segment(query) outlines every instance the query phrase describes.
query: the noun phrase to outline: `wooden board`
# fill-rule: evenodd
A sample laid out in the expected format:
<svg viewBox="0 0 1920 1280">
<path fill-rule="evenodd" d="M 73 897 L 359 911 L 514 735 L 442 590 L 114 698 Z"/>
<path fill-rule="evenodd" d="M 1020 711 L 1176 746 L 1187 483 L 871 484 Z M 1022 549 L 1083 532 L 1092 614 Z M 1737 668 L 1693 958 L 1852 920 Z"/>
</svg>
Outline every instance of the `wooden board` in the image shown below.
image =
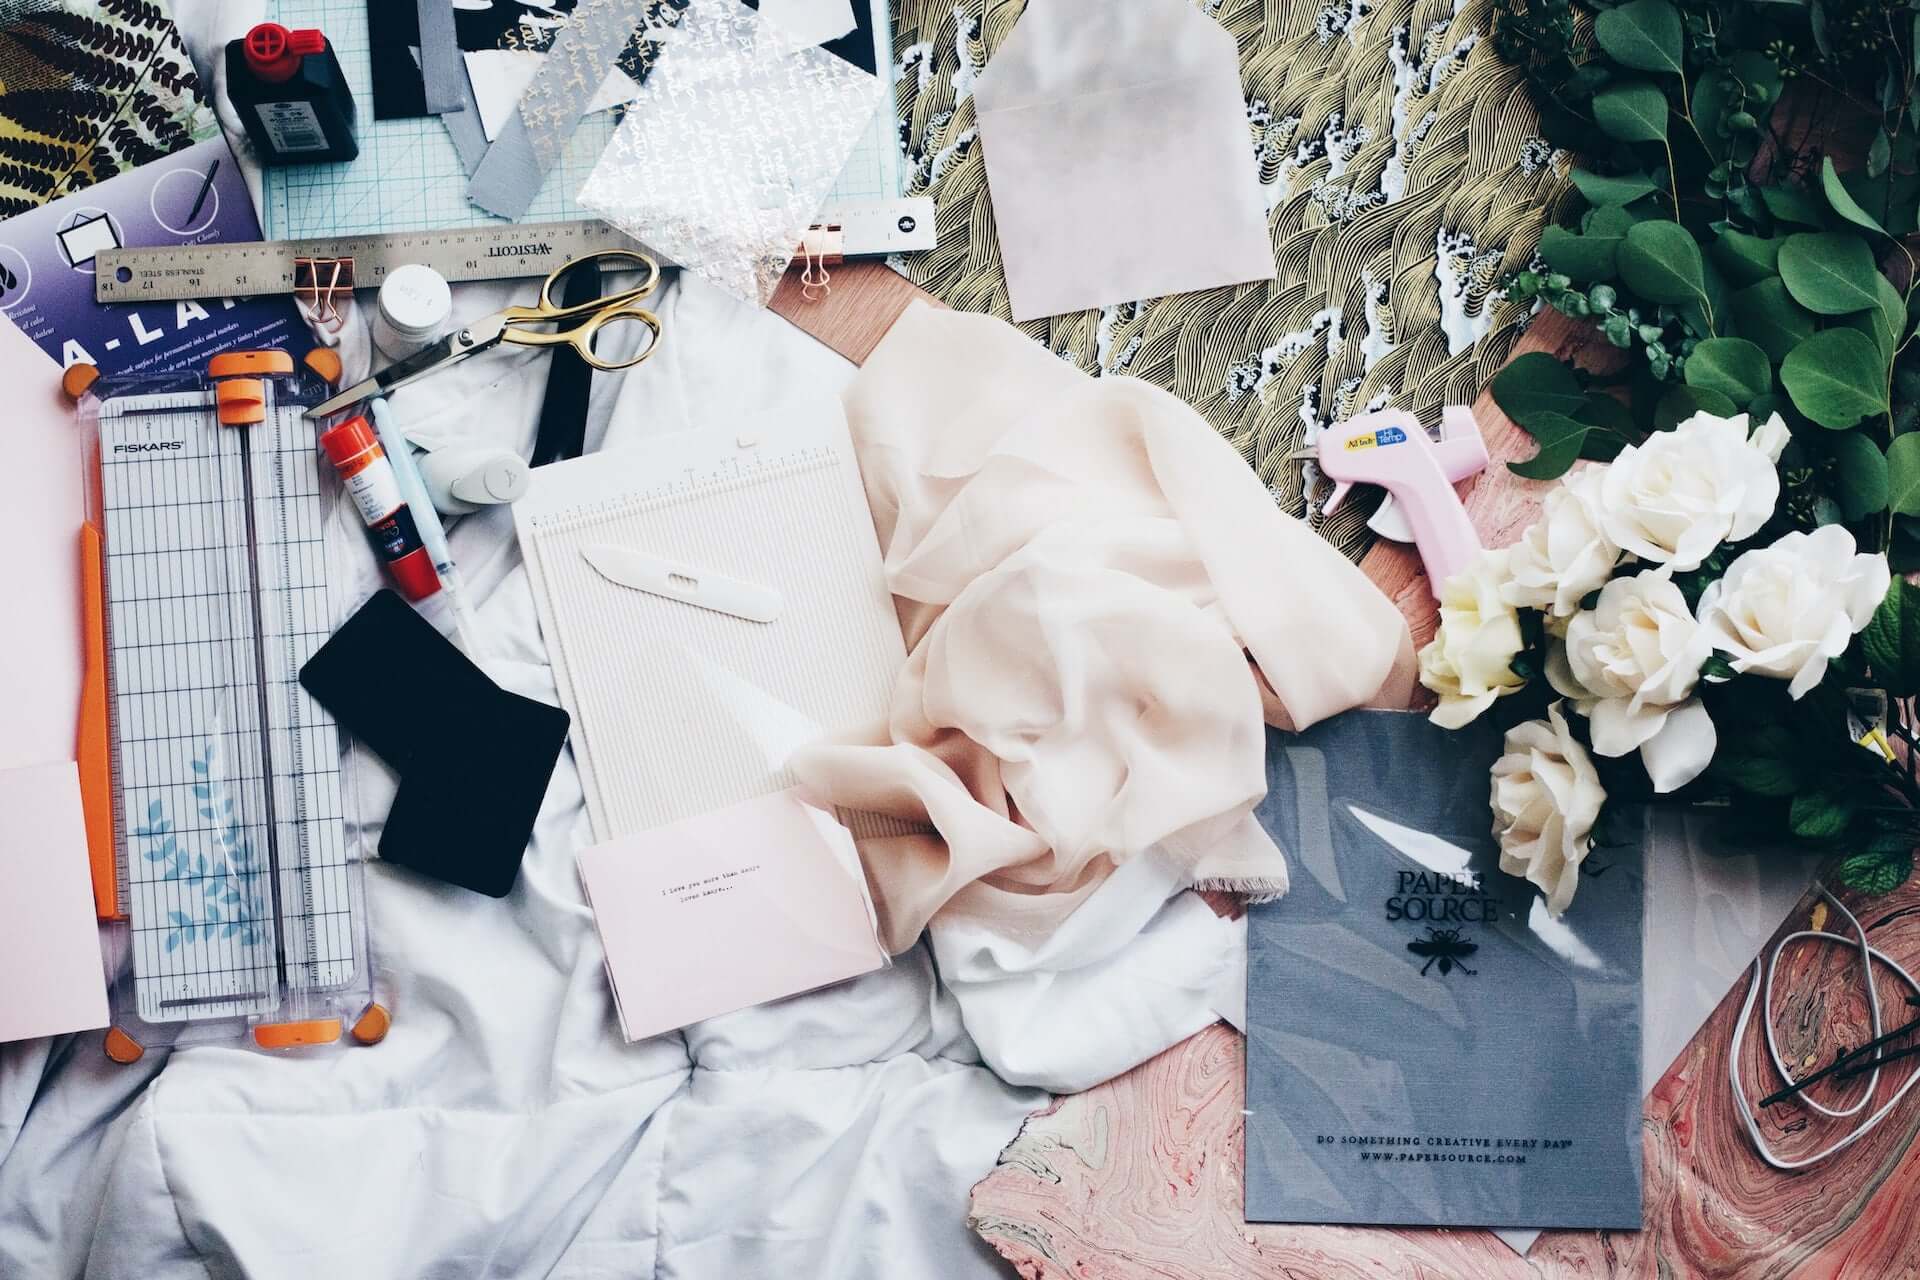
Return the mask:
<svg viewBox="0 0 1920 1280">
<path fill-rule="evenodd" d="M 830 269 L 827 294 L 810 299 L 805 296 L 796 266 L 783 277 L 769 305 L 771 310 L 858 366 L 864 361 L 902 312 L 915 300 L 944 308 L 944 304 L 879 261 L 846 262 Z"/>
</svg>

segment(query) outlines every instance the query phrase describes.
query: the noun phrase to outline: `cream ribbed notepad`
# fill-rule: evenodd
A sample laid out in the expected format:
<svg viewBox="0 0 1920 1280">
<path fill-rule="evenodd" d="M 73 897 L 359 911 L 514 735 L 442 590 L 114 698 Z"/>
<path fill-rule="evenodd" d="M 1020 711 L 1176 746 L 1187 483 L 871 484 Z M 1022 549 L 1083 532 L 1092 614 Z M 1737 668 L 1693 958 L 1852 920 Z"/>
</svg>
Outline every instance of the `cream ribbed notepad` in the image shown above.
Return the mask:
<svg viewBox="0 0 1920 1280">
<path fill-rule="evenodd" d="M 676 434 L 535 469 L 529 493 L 514 505 L 516 526 L 562 700 L 575 719 L 573 740 L 596 840 L 609 840 L 792 786 L 783 764 L 790 751 L 823 734 L 881 725 L 905 651 L 846 422 L 836 398 L 804 402 L 722 428 Z M 626 559 L 660 565 L 659 590 L 615 582 L 603 568 Z M 908 829 L 872 815 L 843 815 L 859 836 Z M 771 622 L 751 619 L 762 601 L 776 605 Z"/>
</svg>

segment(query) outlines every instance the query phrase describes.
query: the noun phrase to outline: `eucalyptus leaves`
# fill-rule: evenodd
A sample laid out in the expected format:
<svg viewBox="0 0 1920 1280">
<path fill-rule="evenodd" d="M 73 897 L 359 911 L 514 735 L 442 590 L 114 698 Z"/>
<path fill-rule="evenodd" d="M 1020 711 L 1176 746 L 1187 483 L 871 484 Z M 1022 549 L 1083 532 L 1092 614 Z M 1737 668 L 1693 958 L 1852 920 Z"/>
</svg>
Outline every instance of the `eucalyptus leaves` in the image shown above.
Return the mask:
<svg viewBox="0 0 1920 1280">
<path fill-rule="evenodd" d="M 1864 547 L 1889 551 L 1897 568 L 1920 568 L 1920 370 L 1901 359 L 1913 337 L 1912 288 L 1900 289 L 1879 269 L 1883 262 L 1911 282 L 1914 262 L 1899 238 L 1914 233 L 1920 185 L 1916 170 L 1915 23 L 1920 0 L 1774 0 L 1637 0 L 1576 11 L 1564 0 L 1498 0 L 1501 49 L 1526 68 L 1550 133 L 1584 158 L 1572 176 L 1583 206 L 1574 227 L 1549 227 L 1540 240 L 1538 268 L 1515 276 L 1508 289 L 1590 322 L 1630 359 L 1618 375 L 1594 377 L 1542 354 L 1517 359 L 1493 381 L 1495 400 L 1540 443 L 1539 453 L 1513 469 L 1536 479 L 1561 475 L 1579 458 L 1606 459 L 1695 413 L 1781 415 L 1793 436 L 1781 465 L 1785 515 L 1802 530 L 1844 522 Z M 1843 174 L 1823 147 L 1854 161 Z M 1808 111 L 1821 115 L 1820 128 L 1803 127 Z"/>
</svg>

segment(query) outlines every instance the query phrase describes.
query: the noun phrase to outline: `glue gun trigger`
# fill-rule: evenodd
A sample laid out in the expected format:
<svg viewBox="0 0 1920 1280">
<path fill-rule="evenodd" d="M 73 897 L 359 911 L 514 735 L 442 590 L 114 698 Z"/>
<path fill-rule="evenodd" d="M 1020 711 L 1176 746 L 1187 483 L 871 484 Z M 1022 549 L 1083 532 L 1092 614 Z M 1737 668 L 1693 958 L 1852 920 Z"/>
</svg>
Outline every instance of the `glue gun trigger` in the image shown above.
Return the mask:
<svg viewBox="0 0 1920 1280">
<path fill-rule="evenodd" d="M 1320 508 L 1320 512 L 1323 518 L 1332 516 L 1343 503 L 1354 487 L 1351 482 L 1337 480 L 1327 498 Z"/>
</svg>

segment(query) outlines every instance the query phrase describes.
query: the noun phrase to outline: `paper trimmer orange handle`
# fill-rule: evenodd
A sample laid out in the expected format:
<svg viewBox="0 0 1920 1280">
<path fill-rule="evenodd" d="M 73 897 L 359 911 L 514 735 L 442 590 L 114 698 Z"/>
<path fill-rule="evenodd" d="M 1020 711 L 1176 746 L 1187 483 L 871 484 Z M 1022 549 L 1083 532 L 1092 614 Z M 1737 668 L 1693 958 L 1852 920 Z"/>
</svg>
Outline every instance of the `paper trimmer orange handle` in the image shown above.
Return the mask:
<svg viewBox="0 0 1920 1280">
<path fill-rule="evenodd" d="M 89 521 L 81 529 L 84 667 L 76 750 L 96 912 L 99 919 L 118 920 L 126 918 L 119 906 L 115 851 L 108 715 L 103 544 L 99 529 Z"/>
</svg>

